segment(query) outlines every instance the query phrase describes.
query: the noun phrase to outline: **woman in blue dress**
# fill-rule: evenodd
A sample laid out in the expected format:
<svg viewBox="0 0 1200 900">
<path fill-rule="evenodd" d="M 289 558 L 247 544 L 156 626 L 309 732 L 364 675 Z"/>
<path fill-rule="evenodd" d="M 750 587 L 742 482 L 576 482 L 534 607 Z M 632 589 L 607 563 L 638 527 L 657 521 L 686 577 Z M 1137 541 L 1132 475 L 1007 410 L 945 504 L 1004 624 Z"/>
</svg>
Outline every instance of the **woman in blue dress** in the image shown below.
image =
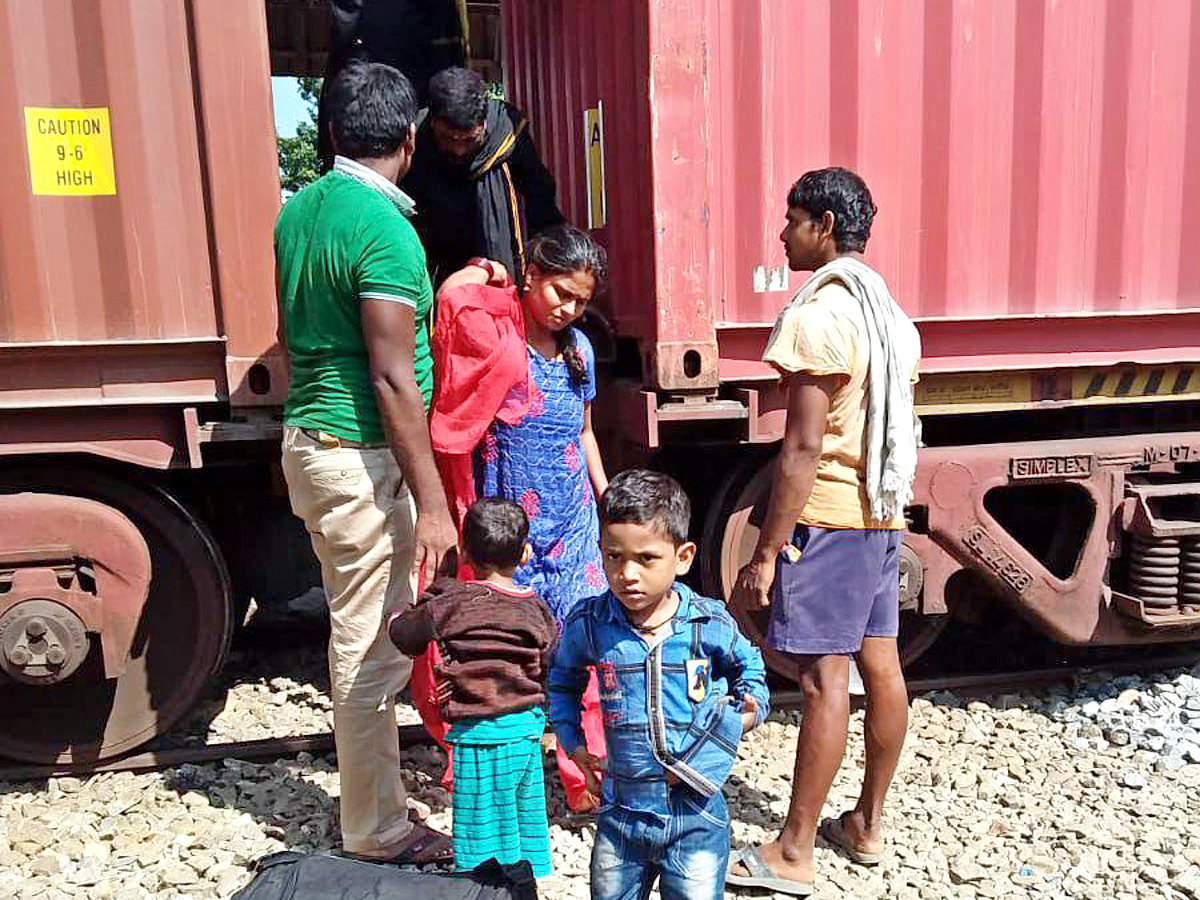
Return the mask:
<svg viewBox="0 0 1200 900">
<path fill-rule="evenodd" d="M 520 505 L 529 517 L 532 559 L 515 574 L 516 581 L 533 589 L 550 607 L 560 627 L 577 603 L 607 589 L 600 550 L 596 499 L 607 488 L 607 478 L 591 422 L 591 409 L 596 390 L 594 351 L 586 336 L 572 324 L 581 317 L 605 275 L 605 253 L 584 231 L 561 224 L 539 234 L 529 243 L 519 293 L 524 323 L 529 380 L 528 412 L 513 425 L 494 419 L 474 455 L 477 495 L 502 497 Z M 599 799 L 587 792 L 584 776 L 561 750 L 557 759 L 569 807 L 577 813 L 594 809 Z M 584 700 L 584 725 L 590 753 L 604 755 L 602 722 L 594 673 Z M 477 259 L 446 283 L 507 283 L 507 274 L 498 262 Z"/>
<path fill-rule="evenodd" d="M 477 452 L 479 496 L 499 496 L 520 504 L 529 518 L 533 559 L 517 573 L 517 581 L 532 588 L 549 606 L 561 625 L 578 601 L 602 592 L 606 586 L 599 547 L 599 528 L 595 502 L 608 483 L 591 422 L 591 406 L 596 394 L 594 352 L 585 334 L 571 324 L 582 315 L 604 273 L 603 251 L 583 232 L 568 226 L 557 226 L 535 237 L 529 246 L 521 300 L 524 315 L 529 371 L 529 412 L 516 426 L 494 421 Z"/>
</svg>

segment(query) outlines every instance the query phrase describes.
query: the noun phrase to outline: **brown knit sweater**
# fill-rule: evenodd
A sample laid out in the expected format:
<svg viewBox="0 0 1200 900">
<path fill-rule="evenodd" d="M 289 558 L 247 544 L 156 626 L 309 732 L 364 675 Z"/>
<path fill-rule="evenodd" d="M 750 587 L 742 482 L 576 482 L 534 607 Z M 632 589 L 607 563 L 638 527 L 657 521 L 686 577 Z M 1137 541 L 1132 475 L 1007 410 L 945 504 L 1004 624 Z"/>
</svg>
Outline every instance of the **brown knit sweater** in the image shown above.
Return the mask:
<svg viewBox="0 0 1200 900">
<path fill-rule="evenodd" d="M 443 661 L 434 668 L 438 701 L 443 717 L 451 722 L 470 717 L 494 716 L 543 704 L 544 700 L 543 683 L 557 635 L 556 622 L 544 602 L 529 590 L 515 595 L 489 584 L 444 578 L 436 580 L 411 609 L 392 618 L 388 625 L 389 638 L 403 652 L 413 657 L 425 651 L 430 640 L 438 642 Z"/>
</svg>

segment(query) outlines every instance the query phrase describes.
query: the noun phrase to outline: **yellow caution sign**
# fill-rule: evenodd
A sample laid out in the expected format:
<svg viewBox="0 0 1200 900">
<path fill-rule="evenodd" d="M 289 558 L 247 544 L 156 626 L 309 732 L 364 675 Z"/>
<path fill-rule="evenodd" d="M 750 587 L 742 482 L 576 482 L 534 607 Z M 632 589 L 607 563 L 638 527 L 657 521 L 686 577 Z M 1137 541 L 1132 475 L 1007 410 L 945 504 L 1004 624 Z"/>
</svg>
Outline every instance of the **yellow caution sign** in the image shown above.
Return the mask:
<svg viewBox="0 0 1200 900">
<path fill-rule="evenodd" d="M 917 383 L 914 400 L 919 405 L 954 405 L 966 403 L 998 403 L 1002 404 L 1025 403 L 1031 401 L 1030 383 L 1029 378 L 1021 372 L 1009 375 L 972 374 L 924 377 Z"/>
<path fill-rule="evenodd" d="M 606 195 L 604 159 L 604 133 L 602 103 L 598 100 L 595 108 L 584 109 L 584 138 L 586 173 L 588 187 L 587 200 L 588 229 L 594 229 L 604 227 L 607 221 Z"/>
<path fill-rule="evenodd" d="M 109 112 L 107 108 L 76 109 L 28 107 L 24 109 L 32 191 L 36 195 L 76 196 L 89 195 L 114 195 L 116 191 Z"/>
</svg>

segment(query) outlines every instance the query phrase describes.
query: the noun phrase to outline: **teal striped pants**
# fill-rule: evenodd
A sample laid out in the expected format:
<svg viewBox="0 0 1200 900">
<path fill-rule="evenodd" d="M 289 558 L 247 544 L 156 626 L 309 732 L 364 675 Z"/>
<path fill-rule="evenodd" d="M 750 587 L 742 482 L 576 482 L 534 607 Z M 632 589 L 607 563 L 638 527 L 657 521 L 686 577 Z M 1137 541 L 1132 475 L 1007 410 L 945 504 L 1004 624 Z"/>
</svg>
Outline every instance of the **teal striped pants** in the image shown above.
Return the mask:
<svg viewBox="0 0 1200 900">
<path fill-rule="evenodd" d="M 453 842 L 456 867 L 463 870 L 471 869 L 494 856 L 501 864 L 511 864 L 523 859 L 530 863 L 535 876 L 546 876 L 552 871 L 540 740 L 534 737 L 500 744 L 453 743 Z"/>
</svg>

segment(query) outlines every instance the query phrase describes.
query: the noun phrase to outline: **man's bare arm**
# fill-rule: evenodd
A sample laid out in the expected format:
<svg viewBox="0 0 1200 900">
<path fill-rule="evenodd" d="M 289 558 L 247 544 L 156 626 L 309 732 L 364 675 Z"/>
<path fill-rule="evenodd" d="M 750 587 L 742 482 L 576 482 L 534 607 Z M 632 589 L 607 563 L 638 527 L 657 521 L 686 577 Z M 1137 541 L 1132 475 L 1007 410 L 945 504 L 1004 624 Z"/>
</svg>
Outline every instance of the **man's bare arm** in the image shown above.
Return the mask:
<svg viewBox="0 0 1200 900">
<path fill-rule="evenodd" d="M 814 482 L 825 434 L 832 393 L 837 387 L 839 376 L 814 376 L 801 373 L 793 376 L 788 381 L 788 406 L 786 426 L 766 513 L 751 562 L 742 569 L 735 584 L 731 602 L 751 608 L 764 608 L 770 604 L 770 590 L 774 582 L 777 557 L 781 547 L 790 540 L 797 521 L 806 504 Z"/>
<path fill-rule="evenodd" d="M 416 545 L 413 563 L 414 570 L 424 570 L 425 583 L 431 583 L 444 556 L 456 544 L 456 536 L 434 460 L 422 396 L 416 382 L 414 369 L 415 327 L 414 310 L 405 304 L 380 300 L 364 300 L 362 304 L 362 324 L 372 382 L 380 411 L 387 442 L 413 495 L 417 508 Z"/>
</svg>

